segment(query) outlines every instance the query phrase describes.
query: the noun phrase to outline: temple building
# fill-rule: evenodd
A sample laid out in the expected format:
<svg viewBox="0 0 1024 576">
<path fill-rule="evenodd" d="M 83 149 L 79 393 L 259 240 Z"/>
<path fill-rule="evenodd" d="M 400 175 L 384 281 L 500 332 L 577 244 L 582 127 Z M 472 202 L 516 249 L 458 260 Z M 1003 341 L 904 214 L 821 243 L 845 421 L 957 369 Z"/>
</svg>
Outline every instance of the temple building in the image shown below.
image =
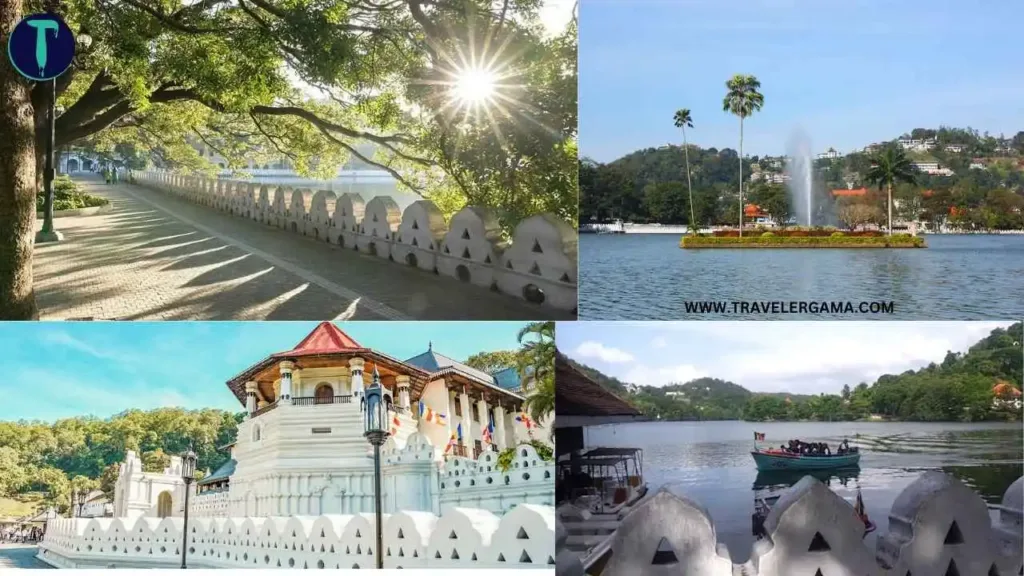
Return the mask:
<svg viewBox="0 0 1024 576">
<path fill-rule="evenodd" d="M 225 464 L 195 484 L 189 513 L 201 517 L 264 517 L 370 513 L 374 510 L 372 451 L 363 434 L 364 391 L 376 376 L 383 387 L 392 432 L 382 451 L 384 513 L 415 509 L 440 514 L 454 507 L 472 507 L 502 514 L 519 504 L 554 505 L 553 462 L 541 460 L 530 441 L 551 442 L 545 422 L 534 422 L 524 413 L 524 401 L 532 389 L 532 381 L 523 382 L 514 368 L 490 374 L 442 355 L 427 344 L 425 352 L 403 361 L 361 345 L 332 323 L 323 322 L 291 350 L 271 354 L 228 380 L 226 384 L 246 411 Z M 173 469 L 164 474 L 142 474 L 138 457 L 130 453 L 119 482 L 115 516 L 180 516 L 184 490 Z M 500 452 L 516 448 L 514 461 L 503 467 L 497 465 Z M 517 469 L 535 467 L 534 475 Z"/>
</svg>

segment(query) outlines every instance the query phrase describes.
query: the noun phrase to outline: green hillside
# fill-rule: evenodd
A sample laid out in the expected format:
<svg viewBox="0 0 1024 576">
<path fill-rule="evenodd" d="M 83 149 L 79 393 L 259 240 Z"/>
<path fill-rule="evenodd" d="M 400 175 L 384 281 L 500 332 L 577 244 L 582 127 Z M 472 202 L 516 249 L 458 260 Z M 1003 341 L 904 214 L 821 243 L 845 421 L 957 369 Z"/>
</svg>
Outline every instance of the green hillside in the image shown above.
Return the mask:
<svg viewBox="0 0 1024 576">
<path fill-rule="evenodd" d="M 785 393 L 754 393 L 738 384 L 713 378 L 702 378 L 690 382 L 663 386 L 633 386 L 603 374 L 595 369 L 570 360 L 576 367 L 598 383 L 626 399 L 648 417 L 666 420 L 739 420 L 760 421 L 809 420 L 832 421 L 878 418 L 913 421 L 954 421 L 1021 420 L 1021 409 L 1013 407 L 1014 394 L 1024 380 L 1024 355 L 1020 344 L 1024 339 L 1024 324 L 1016 323 L 1005 329 L 996 329 L 962 354 L 950 352 L 939 362 L 897 375 L 882 375 L 874 384 L 860 383 L 845 386 L 840 394 L 801 395 Z"/>
<path fill-rule="evenodd" d="M 1016 161 L 1024 156 L 1024 131 L 1009 138 L 998 138 L 975 130 L 943 127 L 938 129 L 916 129 L 900 137 L 936 140 L 935 148 L 926 152 L 907 152 L 911 160 L 936 162 L 954 172 L 953 176 L 917 174 L 916 183 L 894 186 L 894 195 L 899 201 L 894 216 L 904 219 L 918 219 L 938 225 L 947 223 L 966 228 L 1024 228 L 1024 172 Z M 605 164 L 582 158 L 579 171 L 580 223 L 621 221 L 642 223 L 682 224 L 690 222 L 690 197 L 687 186 L 686 157 L 681 146 L 671 145 L 637 150 Z M 735 225 L 738 210 L 739 156 L 733 148 L 703 148 L 691 144 L 688 149 L 694 217 L 701 225 Z M 872 163 L 872 155 L 858 150 L 835 159 L 814 160 L 815 221 L 838 224 L 840 203 L 828 192 L 835 189 L 870 187 L 866 176 Z M 768 175 L 781 173 L 784 166 L 780 157 L 744 157 L 744 201 L 757 204 L 783 223 L 793 212 L 785 186 L 753 175 L 755 171 Z M 983 159 L 984 169 L 970 167 L 975 159 Z M 946 151 L 946 146 L 962 146 L 961 152 Z M 865 199 L 877 205 L 882 195 Z"/>
<path fill-rule="evenodd" d="M 51 423 L 21 421 L 0 423 L 0 499 L 4 510 L 20 511 L 19 503 L 37 509 L 40 501 L 29 496 L 32 492 L 44 495 L 41 502 L 65 510 L 69 505 L 73 485 L 89 479 L 109 493 L 117 476 L 117 464 L 122 462 L 128 449 L 140 453 L 145 471 L 157 471 L 167 467 L 171 454 L 181 454 L 192 446 L 198 457 L 197 471 L 215 470 L 230 456 L 217 448 L 234 441 L 241 415 L 212 409 L 190 411 L 177 408 L 164 408 L 150 411 L 130 410 L 107 419 L 80 417 L 64 419 Z"/>
</svg>

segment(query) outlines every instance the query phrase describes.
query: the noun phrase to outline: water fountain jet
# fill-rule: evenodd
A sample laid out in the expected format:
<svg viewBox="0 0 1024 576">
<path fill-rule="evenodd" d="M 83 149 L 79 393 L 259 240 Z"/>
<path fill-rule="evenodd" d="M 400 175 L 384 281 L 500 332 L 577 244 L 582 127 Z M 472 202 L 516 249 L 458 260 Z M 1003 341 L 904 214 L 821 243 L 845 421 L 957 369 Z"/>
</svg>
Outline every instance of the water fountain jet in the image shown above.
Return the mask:
<svg viewBox="0 0 1024 576">
<path fill-rule="evenodd" d="M 785 167 L 786 173 L 789 177 L 787 186 L 794 215 L 799 223 L 801 214 L 805 216 L 805 226 L 813 226 L 813 163 L 810 138 L 802 129 L 796 129 L 790 139 L 787 146 L 788 160 Z"/>
</svg>

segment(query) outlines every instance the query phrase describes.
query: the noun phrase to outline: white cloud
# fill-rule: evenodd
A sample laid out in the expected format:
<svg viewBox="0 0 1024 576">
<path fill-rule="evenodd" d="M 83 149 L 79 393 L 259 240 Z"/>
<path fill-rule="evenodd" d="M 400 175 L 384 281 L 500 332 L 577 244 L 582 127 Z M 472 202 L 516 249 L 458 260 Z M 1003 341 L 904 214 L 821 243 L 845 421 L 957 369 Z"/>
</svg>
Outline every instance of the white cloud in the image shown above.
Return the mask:
<svg viewBox="0 0 1024 576">
<path fill-rule="evenodd" d="M 655 348 L 666 348 L 668 345 L 668 341 L 664 337 L 658 336 L 651 341 L 651 346 Z"/>
<path fill-rule="evenodd" d="M 709 375 L 701 369 L 691 364 L 685 364 L 661 367 L 656 367 L 643 364 L 638 364 L 631 367 L 622 379 L 623 381 L 641 386 L 662 386 L 674 383 L 684 383 Z"/>
<path fill-rule="evenodd" d="M 596 341 L 587 341 L 580 344 L 576 350 L 576 354 L 584 358 L 592 358 L 600 360 L 606 363 L 626 363 L 634 360 L 634 356 L 628 352 L 615 348 L 606 346 Z"/>
</svg>

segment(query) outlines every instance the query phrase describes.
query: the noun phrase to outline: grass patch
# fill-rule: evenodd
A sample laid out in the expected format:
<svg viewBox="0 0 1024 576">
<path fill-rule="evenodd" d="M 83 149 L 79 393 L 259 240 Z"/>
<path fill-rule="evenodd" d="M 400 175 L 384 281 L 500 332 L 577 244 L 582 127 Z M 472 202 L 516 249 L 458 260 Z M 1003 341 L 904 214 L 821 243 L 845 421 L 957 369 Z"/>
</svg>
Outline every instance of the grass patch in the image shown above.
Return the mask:
<svg viewBox="0 0 1024 576">
<path fill-rule="evenodd" d="M 39 493 L 26 493 L 8 497 L 0 497 L 0 517 L 10 517 L 17 518 L 36 513 L 43 504 L 43 494 Z"/>
<path fill-rule="evenodd" d="M 819 248 L 922 248 L 926 247 L 923 237 L 904 234 L 897 234 L 890 236 L 848 236 L 835 234 L 828 236 L 778 236 L 766 234 L 742 237 L 684 236 L 679 244 L 681 248 Z"/>
<path fill-rule="evenodd" d="M 82 192 L 78 185 L 67 176 L 63 175 L 56 178 L 53 183 L 54 191 L 54 211 L 60 211 L 102 206 L 109 204 L 107 199 L 86 194 Z M 40 191 L 36 196 L 37 211 L 43 211 L 45 206 L 45 191 Z"/>
</svg>

